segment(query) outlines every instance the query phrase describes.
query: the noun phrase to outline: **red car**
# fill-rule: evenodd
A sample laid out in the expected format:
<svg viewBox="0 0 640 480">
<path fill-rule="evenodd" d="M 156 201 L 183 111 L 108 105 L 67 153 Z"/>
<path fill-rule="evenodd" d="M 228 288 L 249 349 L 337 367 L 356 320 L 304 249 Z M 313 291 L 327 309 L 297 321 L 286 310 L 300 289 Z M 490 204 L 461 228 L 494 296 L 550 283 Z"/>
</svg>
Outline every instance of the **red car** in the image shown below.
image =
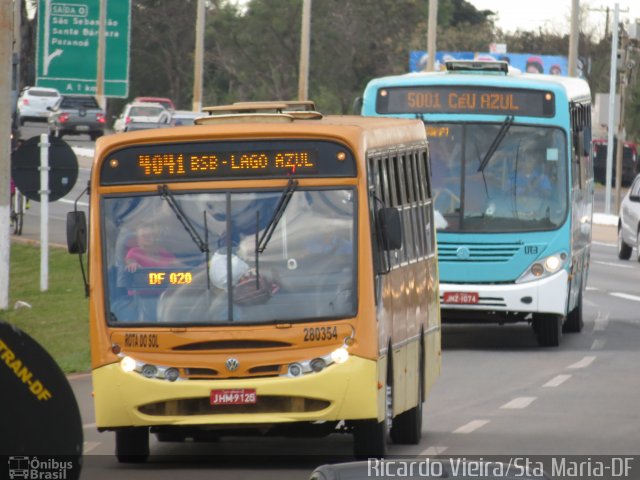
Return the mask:
<svg viewBox="0 0 640 480">
<path fill-rule="evenodd" d="M 629 186 L 633 180 L 636 174 L 640 172 L 638 164 L 637 145 L 631 142 L 625 142 L 623 147 L 622 172 L 622 186 Z M 593 139 L 594 155 L 594 177 L 596 181 L 605 184 L 606 178 L 607 139 Z M 615 185 L 616 163 L 616 150 L 614 147 L 614 153 L 612 167 L 612 185 Z"/>
<path fill-rule="evenodd" d="M 175 107 L 173 102 L 171 99 L 163 97 L 136 97 L 132 102 L 153 103 L 158 103 L 164 106 L 167 110 L 171 111 L 175 111 Z"/>
</svg>

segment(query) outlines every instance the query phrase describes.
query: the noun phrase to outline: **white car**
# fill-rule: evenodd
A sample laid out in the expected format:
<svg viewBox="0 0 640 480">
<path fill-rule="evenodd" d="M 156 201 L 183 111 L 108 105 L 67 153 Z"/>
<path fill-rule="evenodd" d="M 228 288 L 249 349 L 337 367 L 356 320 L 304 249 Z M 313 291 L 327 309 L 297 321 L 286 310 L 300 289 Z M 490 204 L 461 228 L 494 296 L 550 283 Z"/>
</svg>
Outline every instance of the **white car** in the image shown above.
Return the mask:
<svg viewBox="0 0 640 480">
<path fill-rule="evenodd" d="M 47 121 L 50 112 L 47 110 L 55 105 L 61 96 L 58 90 L 53 88 L 37 87 L 26 87 L 21 92 L 18 99 L 16 108 L 19 125 L 23 125 L 25 121 L 29 120 L 34 121 Z"/>
<path fill-rule="evenodd" d="M 171 113 L 160 104 L 154 103 L 133 102 L 126 105 L 123 111 L 114 123 L 113 129 L 116 133 L 120 133 L 129 131 L 161 127 L 170 125 L 171 117 Z"/>
<path fill-rule="evenodd" d="M 206 116 L 204 113 L 184 110 L 176 110 L 172 115 L 171 123 L 175 126 L 189 125 L 193 125 L 196 118 Z"/>
<path fill-rule="evenodd" d="M 631 256 L 633 247 L 635 247 L 638 261 L 640 261 L 640 174 L 635 177 L 627 193 L 622 200 L 619 213 L 617 251 L 618 249 L 618 257 L 623 260 L 628 260 Z"/>
</svg>

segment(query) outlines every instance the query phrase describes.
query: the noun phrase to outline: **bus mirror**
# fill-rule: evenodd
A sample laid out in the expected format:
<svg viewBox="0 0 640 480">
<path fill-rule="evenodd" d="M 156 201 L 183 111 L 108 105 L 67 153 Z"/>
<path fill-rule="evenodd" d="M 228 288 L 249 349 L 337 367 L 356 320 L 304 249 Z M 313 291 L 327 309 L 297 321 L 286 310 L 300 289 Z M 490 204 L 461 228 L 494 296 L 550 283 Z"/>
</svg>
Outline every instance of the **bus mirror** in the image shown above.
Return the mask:
<svg viewBox="0 0 640 480">
<path fill-rule="evenodd" d="M 72 254 L 81 254 L 86 252 L 87 242 L 87 226 L 85 214 L 83 211 L 75 211 L 67 213 L 67 218 L 66 228 L 67 232 L 67 240 L 68 252 Z"/>
<path fill-rule="evenodd" d="M 380 230 L 382 242 L 382 246 L 384 250 L 396 250 L 402 248 L 402 230 L 399 212 L 396 208 L 383 208 L 378 211 L 377 217 L 377 223 Z"/>
</svg>

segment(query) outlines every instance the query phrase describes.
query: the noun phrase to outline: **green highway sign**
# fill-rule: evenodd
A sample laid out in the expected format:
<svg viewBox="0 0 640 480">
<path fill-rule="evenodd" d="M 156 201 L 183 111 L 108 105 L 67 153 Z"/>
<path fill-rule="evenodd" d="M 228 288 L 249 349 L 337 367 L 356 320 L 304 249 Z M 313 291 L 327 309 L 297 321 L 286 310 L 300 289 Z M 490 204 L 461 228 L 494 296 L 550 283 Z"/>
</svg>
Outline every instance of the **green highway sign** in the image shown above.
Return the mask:
<svg viewBox="0 0 640 480">
<path fill-rule="evenodd" d="M 100 0 L 38 0 L 38 28 L 36 82 L 37 86 L 57 88 L 61 94 L 72 95 L 92 95 L 96 94 L 97 59 L 99 28 L 99 14 Z M 107 6 L 105 34 L 105 63 L 104 94 L 108 97 L 128 97 L 130 22 L 130 0 L 112 0 L 104 2 Z"/>
</svg>

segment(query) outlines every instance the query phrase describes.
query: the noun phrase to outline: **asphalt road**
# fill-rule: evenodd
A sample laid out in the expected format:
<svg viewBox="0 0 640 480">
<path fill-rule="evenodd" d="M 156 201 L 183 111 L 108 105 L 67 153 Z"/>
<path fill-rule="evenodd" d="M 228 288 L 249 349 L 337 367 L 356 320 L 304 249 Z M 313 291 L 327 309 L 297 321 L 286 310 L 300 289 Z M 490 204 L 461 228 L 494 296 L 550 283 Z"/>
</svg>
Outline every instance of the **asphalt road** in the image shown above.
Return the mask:
<svg viewBox="0 0 640 480">
<path fill-rule="evenodd" d="M 527 325 L 499 326 L 446 325 L 443 329 L 443 370 L 425 406 L 422 443 L 417 446 L 390 446 L 392 455 L 517 455 L 640 455 L 640 410 L 637 406 L 640 393 L 640 376 L 637 371 L 640 360 L 640 319 L 637 313 L 640 303 L 639 275 L 640 262 L 618 260 L 615 251 L 615 227 L 599 227 L 594 234 L 591 269 L 585 301 L 585 330 L 580 334 L 566 335 L 559 349 L 538 348 L 532 330 Z M 71 376 L 70 381 L 81 409 L 85 435 L 83 479 L 171 479 L 185 477 L 192 479 L 306 479 L 317 465 L 347 460 L 353 447 L 349 435 L 334 435 L 320 439 L 225 437 L 214 443 L 159 443 L 152 437 L 150 462 L 142 465 L 120 465 L 114 457 L 114 433 L 97 433 L 91 394 L 91 377 L 87 374 Z M 51 204 L 50 242 L 64 244 L 64 220 L 74 200 L 86 184 L 91 159 L 80 157 L 80 181 L 67 197 Z M 26 217 L 24 237 L 37 240 L 39 236 L 38 204 L 33 203 Z M 80 151 L 94 147 L 90 139 L 80 136 L 68 138 L 69 143 Z M 26 138 L 39 133 L 38 124 L 25 126 Z M 596 211 L 602 211 L 603 195 L 596 197 Z M 86 206 L 86 199 L 81 199 L 80 207 Z"/>
<path fill-rule="evenodd" d="M 617 260 L 614 243 L 598 241 L 593 246 L 591 271 L 585 302 L 585 330 L 580 334 L 565 335 L 560 348 L 539 348 L 531 329 L 527 325 L 497 326 L 446 325 L 443 329 L 443 370 L 425 406 L 422 443 L 417 446 L 391 446 L 391 455 L 497 455 L 518 456 L 549 455 L 640 455 L 640 411 L 637 407 L 640 390 L 640 376 L 637 371 L 640 360 L 640 320 L 637 314 L 640 303 L 637 281 L 640 273 L 640 262 Z M 317 465 L 349 460 L 353 440 L 347 435 L 334 435 L 320 439 L 257 438 L 229 437 L 214 443 L 158 443 L 152 435 L 150 462 L 143 465 L 120 465 L 114 457 L 114 433 L 97 433 L 92 408 L 90 375 L 71 376 L 71 382 L 81 408 L 85 430 L 85 465 L 82 478 L 93 479 L 123 478 L 192 479 L 305 479 Z"/>
</svg>

